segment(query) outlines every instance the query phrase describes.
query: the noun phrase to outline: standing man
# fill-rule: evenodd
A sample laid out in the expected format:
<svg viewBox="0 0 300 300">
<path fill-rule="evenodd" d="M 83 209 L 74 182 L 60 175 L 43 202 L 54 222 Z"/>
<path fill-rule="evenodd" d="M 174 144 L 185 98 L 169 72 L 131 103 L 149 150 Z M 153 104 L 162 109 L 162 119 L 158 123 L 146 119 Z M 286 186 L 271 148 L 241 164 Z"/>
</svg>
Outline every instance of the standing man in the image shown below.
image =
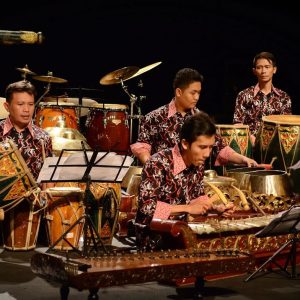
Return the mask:
<svg viewBox="0 0 300 300">
<path fill-rule="evenodd" d="M 6 89 L 5 93 L 6 101 L 3 105 L 9 114 L 8 117 L 0 122 L 0 142 L 4 142 L 11 138 L 15 143 L 25 161 L 35 180 L 37 179 L 42 167 L 45 157 L 52 156 L 52 145 L 51 138 L 48 133 L 41 128 L 33 124 L 32 120 L 35 108 L 36 88 L 29 82 L 24 80 L 9 84 Z"/>
<path fill-rule="evenodd" d="M 246 125 L 248 125 L 251 133 L 251 138 L 252 144 L 254 144 L 256 135 L 261 124 L 262 118 L 263 116 L 280 114 L 292 114 L 291 99 L 287 93 L 273 86 L 273 76 L 277 71 L 277 65 L 276 60 L 273 54 L 269 52 L 260 52 L 253 58 L 253 72 L 259 82 L 254 86 L 249 87 L 239 92 L 236 99 L 233 121 L 233 123 L 240 123 Z"/>
</svg>

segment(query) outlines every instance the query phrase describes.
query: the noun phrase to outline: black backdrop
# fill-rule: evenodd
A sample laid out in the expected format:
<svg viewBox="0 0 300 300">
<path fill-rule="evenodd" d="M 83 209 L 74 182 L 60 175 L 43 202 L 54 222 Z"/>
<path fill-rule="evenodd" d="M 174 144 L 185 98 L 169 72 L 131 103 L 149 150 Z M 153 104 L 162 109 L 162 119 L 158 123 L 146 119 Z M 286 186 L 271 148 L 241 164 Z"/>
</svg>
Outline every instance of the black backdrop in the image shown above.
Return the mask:
<svg viewBox="0 0 300 300">
<path fill-rule="evenodd" d="M 238 91 L 255 83 L 256 79 L 252 73 L 252 60 L 255 54 L 261 51 L 269 51 L 274 53 L 278 62 L 278 71 L 274 79 L 274 84 L 289 93 L 292 98 L 294 115 L 300 113 L 299 101 L 298 74 L 300 67 L 299 55 L 300 21 L 296 8 L 287 1 L 279 5 L 268 1 L 229 1 L 153 0 L 136 1 L 138 0 L 83 1 L 79 4 L 72 1 L 51 1 L 28 2 L 20 3 L 6 2 L 7 9 L 1 9 L 0 30 L 24 30 L 44 33 L 45 39 L 42 44 L 0 45 L 0 96 L 4 97 L 4 90 L 8 83 L 21 79 L 21 74 L 15 69 L 26 65 L 39 75 L 47 75 L 47 71 L 52 71 L 54 75 L 68 80 L 68 84 L 52 84 L 50 94 L 62 94 L 65 88 L 90 88 L 98 91 L 84 92 L 84 96 L 92 98 L 101 103 L 130 104 L 129 99 L 119 84 L 103 86 L 98 82 L 103 76 L 115 70 L 132 65 L 141 68 L 162 60 L 161 65 L 140 76 L 127 81 L 129 91 L 138 95 L 145 95 L 147 99 L 142 102 L 142 114 L 171 101 L 172 93 L 172 80 L 177 70 L 183 67 L 191 67 L 197 69 L 206 77 L 198 107 L 213 115 L 218 123 L 231 123 L 235 99 Z M 43 82 L 32 80 L 41 95 L 45 86 Z M 140 89 L 137 85 L 141 78 L 145 86 Z M 76 92 L 68 90 L 68 95 L 76 98 Z"/>
</svg>

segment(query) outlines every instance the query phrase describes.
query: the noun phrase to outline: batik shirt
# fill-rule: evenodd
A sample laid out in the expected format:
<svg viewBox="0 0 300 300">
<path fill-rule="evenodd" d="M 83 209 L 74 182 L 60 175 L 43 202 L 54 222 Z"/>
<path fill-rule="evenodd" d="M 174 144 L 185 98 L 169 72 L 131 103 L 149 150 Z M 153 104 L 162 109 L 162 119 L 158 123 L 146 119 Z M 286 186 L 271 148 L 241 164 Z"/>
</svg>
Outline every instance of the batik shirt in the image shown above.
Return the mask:
<svg viewBox="0 0 300 300">
<path fill-rule="evenodd" d="M 236 102 L 233 120 L 233 123 L 241 123 L 249 126 L 252 135 L 256 135 L 261 125 L 262 117 L 267 115 L 290 114 L 292 113 L 291 104 L 291 99 L 287 93 L 279 89 L 272 86 L 272 90 L 267 96 L 260 90 L 258 84 L 256 86 L 252 86 L 240 92 L 237 97 Z"/>
<path fill-rule="evenodd" d="M 21 132 L 17 131 L 12 124 L 9 117 L 8 118 L 0 122 L 0 142 L 7 142 L 8 139 L 11 139 L 17 147 L 25 161 L 35 180 L 37 179 L 43 164 L 43 148 L 45 153 L 45 157 L 52 156 L 52 145 L 51 138 L 48 133 L 39 127 L 31 123 Z"/>
<path fill-rule="evenodd" d="M 176 109 L 174 98 L 170 103 L 159 108 L 147 114 L 141 124 L 139 135 L 136 143 L 131 145 L 131 151 L 136 156 L 141 153 L 148 151 L 152 154 L 168 148 L 172 148 L 180 141 L 180 132 L 183 125 L 184 121 L 195 113 L 199 111 L 198 109 L 191 110 L 183 116 Z M 219 135 L 215 135 L 216 142 L 212 152 L 215 159 L 219 153 L 226 145 Z"/>
<path fill-rule="evenodd" d="M 135 222 L 137 229 L 137 239 L 139 244 L 144 243 L 145 248 L 147 243 L 147 235 L 149 232 L 149 226 L 155 212 L 159 209 L 160 219 L 163 214 L 167 219 L 170 213 L 169 209 L 170 205 L 183 204 L 188 204 L 193 200 L 199 197 L 208 197 L 204 195 L 203 177 L 204 175 L 204 164 L 198 167 L 194 166 L 186 166 L 180 153 L 178 145 L 173 148 L 166 149 L 155 154 L 146 163 L 143 169 L 140 187 L 139 191 L 138 206 Z M 176 219 L 186 220 L 186 214 L 182 213 L 181 215 L 177 215 Z M 170 216 L 170 219 L 175 218 L 174 216 Z"/>
</svg>

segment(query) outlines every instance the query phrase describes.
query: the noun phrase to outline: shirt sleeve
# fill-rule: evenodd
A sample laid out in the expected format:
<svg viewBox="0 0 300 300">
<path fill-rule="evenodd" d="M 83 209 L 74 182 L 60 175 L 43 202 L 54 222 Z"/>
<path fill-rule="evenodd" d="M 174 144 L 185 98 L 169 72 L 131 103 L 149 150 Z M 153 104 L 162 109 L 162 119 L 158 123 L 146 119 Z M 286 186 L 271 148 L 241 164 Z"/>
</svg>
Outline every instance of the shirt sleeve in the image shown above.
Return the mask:
<svg viewBox="0 0 300 300">
<path fill-rule="evenodd" d="M 232 147 L 226 146 L 220 151 L 215 162 L 215 166 L 222 166 L 227 164 L 229 160 L 231 155 L 236 152 L 231 148 Z"/>
</svg>

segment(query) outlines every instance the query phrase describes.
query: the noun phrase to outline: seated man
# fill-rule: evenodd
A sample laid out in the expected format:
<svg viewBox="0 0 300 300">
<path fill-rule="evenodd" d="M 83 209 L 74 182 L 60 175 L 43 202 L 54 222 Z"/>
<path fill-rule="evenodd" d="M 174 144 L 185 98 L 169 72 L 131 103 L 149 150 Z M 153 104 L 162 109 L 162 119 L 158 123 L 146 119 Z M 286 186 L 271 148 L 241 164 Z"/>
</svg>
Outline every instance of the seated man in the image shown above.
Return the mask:
<svg viewBox="0 0 300 300">
<path fill-rule="evenodd" d="M 204 174 L 204 164 L 206 160 L 210 155 L 215 142 L 216 129 L 215 125 L 207 114 L 199 111 L 189 118 L 185 120 L 180 133 L 180 141 L 174 148 L 170 148 L 157 152 L 148 159 L 143 169 L 139 193 L 137 213 L 135 221 L 136 231 L 137 246 L 144 250 L 154 250 L 159 246 L 155 236 L 150 229 L 150 224 L 153 218 L 164 219 L 177 219 L 187 221 L 188 214 L 195 215 L 201 215 L 213 210 L 226 215 L 230 215 L 234 209 L 233 204 L 220 204 L 217 194 L 209 198 L 204 193 L 204 186 L 203 182 Z M 217 159 L 219 162 L 224 161 L 240 164 L 244 163 L 245 157 L 232 150 L 228 152 L 228 147 L 224 147 L 218 154 Z M 254 166 L 257 163 L 253 161 Z"/>
</svg>

